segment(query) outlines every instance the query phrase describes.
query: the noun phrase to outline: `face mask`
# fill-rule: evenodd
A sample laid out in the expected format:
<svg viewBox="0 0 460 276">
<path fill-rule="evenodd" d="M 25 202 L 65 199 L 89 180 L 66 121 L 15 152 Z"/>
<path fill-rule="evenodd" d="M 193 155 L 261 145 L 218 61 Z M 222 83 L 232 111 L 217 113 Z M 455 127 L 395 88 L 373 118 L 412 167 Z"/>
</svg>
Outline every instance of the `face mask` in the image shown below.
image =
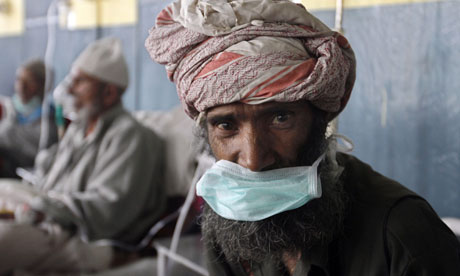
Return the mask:
<svg viewBox="0 0 460 276">
<path fill-rule="evenodd" d="M 36 96 L 31 99 L 26 103 L 23 103 L 20 98 L 17 94 L 14 94 L 12 100 L 15 110 L 22 115 L 27 116 L 31 114 L 41 107 L 41 101 L 40 97 Z"/>
<path fill-rule="evenodd" d="M 227 219 L 243 221 L 258 221 L 282 212 L 298 208 L 302 206 L 312 199 L 321 197 L 321 185 L 319 176 L 317 174 L 317 168 L 324 156 L 324 154 L 316 160 L 312 166 L 292 167 L 260 172 L 254 172 L 235 163 L 224 160 L 217 161 L 203 176 L 197 184 L 197 195 L 201 196 L 217 214 Z"/>
<path fill-rule="evenodd" d="M 36 96 L 31 99 L 25 104 L 21 101 L 21 99 L 15 94 L 13 97 L 12 101 L 14 108 L 16 111 L 16 120 L 18 124 L 23 125 L 29 124 L 35 122 L 40 119 L 42 114 L 41 101 L 40 97 Z"/>
<path fill-rule="evenodd" d="M 56 109 L 60 112 L 59 116 L 61 117 L 56 120 L 63 120 L 64 117 L 72 121 L 75 120 L 77 111 L 75 109 L 75 102 L 74 98 L 69 91 L 72 80 L 72 75 L 69 75 L 64 78 L 64 80 L 60 82 L 53 92 L 53 97 L 56 107 Z"/>
</svg>

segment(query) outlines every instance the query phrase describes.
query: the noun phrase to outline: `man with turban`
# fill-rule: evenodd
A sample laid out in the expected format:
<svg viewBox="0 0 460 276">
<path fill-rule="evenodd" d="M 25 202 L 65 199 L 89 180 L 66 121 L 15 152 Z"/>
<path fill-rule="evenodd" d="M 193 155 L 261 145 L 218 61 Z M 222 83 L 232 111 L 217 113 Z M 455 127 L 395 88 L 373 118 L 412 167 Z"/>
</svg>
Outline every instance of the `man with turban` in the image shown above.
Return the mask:
<svg viewBox="0 0 460 276">
<path fill-rule="evenodd" d="M 160 14 L 146 41 L 146 48 L 154 61 L 166 65 L 167 75 L 176 85 L 179 97 L 188 115 L 195 119 L 217 162 L 204 175 L 197 184 L 197 192 L 205 201 L 201 223 L 210 275 L 460 275 L 460 250 L 456 238 L 424 199 L 396 182 L 373 171 L 371 167 L 344 151 L 337 143 L 337 135 L 326 136 L 326 128 L 329 122 L 343 110 L 349 98 L 355 79 L 355 57 L 349 44 L 343 36 L 330 30 L 301 6 L 288 1 L 260 0 L 251 1 L 237 0 L 183 0 L 167 6 Z"/>
<path fill-rule="evenodd" d="M 44 62 L 38 59 L 28 61 L 16 71 L 15 93 L 12 98 L 0 97 L 0 177 L 16 177 L 16 168 L 21 167 L 32 167 L 39 148 L 42 125 L 42 102 L 44 97 L 46 68 Z M 52 116 L 48 116 L 49 136 L 46 147 L 57 142 L 57 133 L 55 124 Z"/>
<path fill-rule="evenodd" d="M 16 269 L 23 269 L 34 275 L 47 272 L 91 272 L 106 269 L 113 261 L 113 253 L 110 246 L 97 246 L 83 241 L 107 239 L 136 245 L 163 211 L 165 201 L 162 177 L 163 143 L 151 130 L 143 126 L 123 107 L 121 99 L 128 84 L 128 70 L 120 40 L 113 38 L 104 38 L 90 44 L 73 63 L 71 73 L 72 77 L 69 92 L 73 97 L 76 117 L 67 129 L 54 154 L 46 154 L 52 161 L 43 160 L 37 164 L 45 173 L 33 187 L 10 185 L 11 190 L 0 182 L 0 208 L 14 206 L 14 213 L 0 220 L 0 275 Z M 48 161 L 52 166 L 46 168 Z"/>
</svg>

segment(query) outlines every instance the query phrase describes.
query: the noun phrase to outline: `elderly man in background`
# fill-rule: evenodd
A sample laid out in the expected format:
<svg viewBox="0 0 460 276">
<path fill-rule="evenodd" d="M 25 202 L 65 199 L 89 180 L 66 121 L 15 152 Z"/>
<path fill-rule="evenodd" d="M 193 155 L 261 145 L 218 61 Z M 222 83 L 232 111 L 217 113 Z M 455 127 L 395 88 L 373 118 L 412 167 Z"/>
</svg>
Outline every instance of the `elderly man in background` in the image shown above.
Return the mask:
<svg viewBox="0 0 460 276">
<path fill-rule="evenodd" d="M 42 60 L 32 60 L 22 65 L 17 71 L 15 86 L 15 93 L 12 98 L 0 97 L 0 177 L 16 177 L 15 171 L 17 167 L 32 167 L 39 148 L 41 130 L 42 102 L 44 97 L 46 68 Z M 57 134 L 52 115 L 49 118 L 49 136 L 46 147 L 57 141 Z"/>
<path fill-rule="evenodd" d="M 349 98 L 355 79 L 355 59 L 352 49 L 344 37 L 328 28 L 301 6 L 288 1 L 199 0 L 174 2 L 161 12 L 146 41 L 146 47 L 154 61 L 165 64 L 170 79 L 175 82 L 179 96 L 187 113 L 201 125 L 203 138 L 209 142 L 211 152 L 218 161 L 197 183 L 197 193 L 205 199 L 202 226 L 210 275 L 366 275 L 460 275 L 459 245 L 454 235 L 423 198 L 394 181 L 379 174 L 366 164 L 351 155 L 342 152 L 335 135 L 326 137 L 327 124 L 343 110 Z"/>
<path fill-rule="evenodd" d="M 162 212 L 164 201 L 162 181 L 162 141 L 149 129 L 143 126 L 124 109 L 121 100 L 123 94 L 128 84 L 128 71 L 120 40 L 113 38 L 106 38 L 90 44 L 80 55 L 73 64 L 70 91 L 75 101 L 76 120 L 71 123 L 53 155 L 51 148 L 45 158 L 38 163 L 39 169 L 43 172 L 43 176 L 34 187 L 28 188 L 20 186 L 15 190 L 0 189 L 8 199 L 29 196 L 9 219 L 0 219 L 0 274 L 17 269 L 24 269 L 32 273 L 78 271 L 96 271 L 107 268 L 112 261 L 113 253 L 109 246 L 96 246 L 81 240 L 89 240 L 110 239 L 127 243 L 135 243 L 140 240 Z M 33 210 L 34 216 L 24 216 L 24 210 Z"/>
</svg>

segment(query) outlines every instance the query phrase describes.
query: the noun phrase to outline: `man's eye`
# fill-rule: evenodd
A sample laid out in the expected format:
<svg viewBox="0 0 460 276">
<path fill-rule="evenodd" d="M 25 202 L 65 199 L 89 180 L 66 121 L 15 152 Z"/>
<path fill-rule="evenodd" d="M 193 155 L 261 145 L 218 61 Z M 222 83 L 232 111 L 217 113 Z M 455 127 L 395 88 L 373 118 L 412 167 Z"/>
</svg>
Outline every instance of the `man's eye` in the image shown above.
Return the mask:
<svg viewBox="0 0 460 276">
<path fill-rule="evenodd" d="M 233 128 L 233 124 L 229 122 L 218 122 L 220 123 L 216 123 L 216 127 L 221 130 L 226 130 L 226 131 L 234 129 Z"/>
<path fill-rule="evenodd" d="M 82 82 L 82 79 L 79 77 L 77 77 L 73 79 L 72 82 L 73 85 L 76 85 Z"/>
<path fill-rule="evenodd" d="M 275 125 L 283 125 L 287 123 L 291 120 L 292 116 L 291 114 L 285 113 L 279 113 L 275 115 L 272 121 L 272 124 Z"/>
</svg>

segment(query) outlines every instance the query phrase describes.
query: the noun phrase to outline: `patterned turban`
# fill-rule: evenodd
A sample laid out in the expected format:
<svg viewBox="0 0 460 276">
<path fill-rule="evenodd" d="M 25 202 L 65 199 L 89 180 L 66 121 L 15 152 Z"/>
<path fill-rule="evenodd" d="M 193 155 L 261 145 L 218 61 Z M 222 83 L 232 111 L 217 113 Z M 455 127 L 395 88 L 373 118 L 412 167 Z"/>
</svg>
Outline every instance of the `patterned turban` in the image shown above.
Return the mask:
<svg viewBox="0 0 460 276">
<path fill-rule="evenodd" d="M 152 59 L 158 63 L 166 65 L 168 78 L 176 84 L 178 95 L 188 115 L 195 119 L 199 113 L 215 106 L 237 102 L 256 104 L 270 101 L 291 102 L 306 99 L 318 108 L 331 114 L 330 119 L 336 116 L 345 106 L 349 98 L 355 79 L 355 68 L 356 64 L 354 54 L 346 39 L 338 33 L 331 30 L 311 14 L 302 6 L 286 0 L 182 0 L 171 4 L 161 11 L 156 20 L 156 26 L 151 29 L 145 45 Z"/>
</svg>

